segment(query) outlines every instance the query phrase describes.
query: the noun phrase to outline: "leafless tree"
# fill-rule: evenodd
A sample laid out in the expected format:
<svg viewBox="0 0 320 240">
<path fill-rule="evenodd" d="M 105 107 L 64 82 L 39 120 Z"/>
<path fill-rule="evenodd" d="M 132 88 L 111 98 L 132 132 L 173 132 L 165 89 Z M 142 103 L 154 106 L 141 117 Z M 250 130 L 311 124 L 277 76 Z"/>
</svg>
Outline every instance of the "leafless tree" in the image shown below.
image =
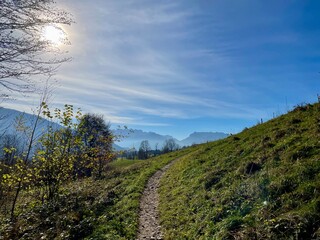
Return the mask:
<svg viewBox="0 0 320 240">
<path fill-rule="evenodd" d="M 147 159 L 149 157 L 149 153 L 151 150 L 150 144 L 149 144 L 148 140 L 143 140 L 140 145 L 138 153 L 138 158 L 141 159 Z"/>
<path fill-rule="evenodd" d="M 72 21 L 70 14 L 65 11 L 58 8 L 53 0 L 0 0 L 0 98 L 5 98 L 10 96 L 10 92 L 32 92 L 35 88 L 35 81 L 34 76 L 39 75 L 51 76 L 56 70 L 60 64 L 69 60 L 65 55 L 63 50 L 43 37 L 43 31 L 46 26 L 53 26 L 63 32 L 62 25 L 70 25 Z M 68 40 L 64 39 L 63 44 L 68 44 Z"/>
<path fill-rule="evenodd" d="M 163 153 L 166 153 L 174 151 L 179 149 L 179 145 L 177 144 L 173 138 L 169 138 L 171 139 L 166 139 L 164 143 L 163 150 L 162 148 Z"/>
</svg>

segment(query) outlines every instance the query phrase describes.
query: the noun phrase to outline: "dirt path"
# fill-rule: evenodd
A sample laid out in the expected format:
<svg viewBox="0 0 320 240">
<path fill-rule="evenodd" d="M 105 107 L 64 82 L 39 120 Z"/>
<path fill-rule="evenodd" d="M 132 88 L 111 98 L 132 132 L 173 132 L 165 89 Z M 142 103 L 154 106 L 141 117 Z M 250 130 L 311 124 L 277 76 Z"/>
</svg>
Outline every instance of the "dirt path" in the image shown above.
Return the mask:
<svg viewBox="0 0 320 240">
<path fill-rule="evenodd" d="M 159 221 L 159 211 L 158 213 L 159 198 L 158 189 L 160 185 L 160 180 L 163 175 L 166 171 L 176 160 L 174 160 L 159 170 L 149 179 L 140 202 L 139 226 L 139 230 L 137 240 L 154 239 L 164 239 L 161 231 L 161 227 Z"/>
</svg>

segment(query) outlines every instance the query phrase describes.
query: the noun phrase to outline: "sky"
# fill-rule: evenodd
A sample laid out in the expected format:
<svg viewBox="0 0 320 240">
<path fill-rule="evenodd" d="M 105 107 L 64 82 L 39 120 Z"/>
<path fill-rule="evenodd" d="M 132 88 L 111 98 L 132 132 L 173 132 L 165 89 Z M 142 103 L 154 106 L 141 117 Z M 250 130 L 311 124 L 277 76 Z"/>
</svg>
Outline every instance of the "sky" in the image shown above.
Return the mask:
<svg viewBox="0 0 320 240">
<path fill-rule="evenodd" d="M 79 107 L 85 112 L 103 114 L 106 121 L 110 121 L 113 126 L 125 125 L 131 128 L 171 135 L 179 139 L 184 138 L 195 131 L 236 133 L 257 123 L 261 118 L 265 121 L 287 111 L 297 104 L 315 102 L 320 91 L 320 1 L 271 0 L 267 1 L 245 0 L 174 0 L 153 1 L 135 0 L 66 0 L 57 1 L 57 5 L 71 13 L 75 23 L 65 29 L 71 42 L 70 46 L 66 47 L 73 60 L 60 66 L 55 78 L 58 83 L 51 100 L 51 105 L 60 106 L 66 103 Z M 16 101 L 4 102 L 4 106 L 26 111 L 40 100 L 35 95 L 27 96 L 18 96 Z"/>
</svg>

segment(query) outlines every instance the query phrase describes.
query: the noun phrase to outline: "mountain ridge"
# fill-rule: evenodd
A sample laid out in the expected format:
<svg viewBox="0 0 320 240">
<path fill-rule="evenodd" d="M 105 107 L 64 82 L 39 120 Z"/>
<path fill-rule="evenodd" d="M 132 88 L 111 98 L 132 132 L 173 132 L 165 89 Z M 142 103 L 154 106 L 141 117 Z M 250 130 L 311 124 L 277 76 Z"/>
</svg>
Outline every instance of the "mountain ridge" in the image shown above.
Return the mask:
<svg viewBox="0 0 320 240">
<path fill-rule="evenodd" d="M 224 138 L 230 135 L 222 132 L 194 132 L 184 139 L 180 140 L 170 135 L 162 135 L 158 133 L 151 131 L 144 131 L 140 129 L 112 129 L 113 134 L 118 137 L 119 140 L 114 143 L 114 149 L 117 151 L 129 149 L 134 148 L 138 149 L 142 141 L 146 140 L 149 142 L 151 149 L 161 149 L 165 141 L 169 139 L 173 139 L 180 147 L 189 146 L 202 143 L 209 142 Z M 34 122 L 36 116 L 33 114 L 25 113 L 17 110 L 0 107 L 0 134 L 5 131 L 8 133 L 14 133 L 14 123 L 16 118 L 23 115 L 25 118 L 28 127 L 32 127 L 32 122 Z M 43 119 L 43 120 L 39 127 L 37 127 L 37 135 L 41 135 L 41 130 L 45 124 L 48 124 L 47 120 Z M 54 123 L 56 128 L 62 127 L 58 124 Z"/>
<path fill-rule="evenodd" d="M 151 131 L 147 132 L 137 129 L 129 129 L 125 130 L 114 130 L 115 135 L 125 135 L 118 143 L 118 145 L 124 148 L 139 148 L 141 142 L 147 139 L 152 149 L 158 149 L 162 147 L 165 141 L 169 139 L 173 139 L 181 147 L 190 146 L 194 144 L 199 144 L 213 141 L 224 138 L 230 135 L 222 132 L 194 132 L 184 139 L 180 140 L 170 135 L 162 135 Z"/>
</svg>

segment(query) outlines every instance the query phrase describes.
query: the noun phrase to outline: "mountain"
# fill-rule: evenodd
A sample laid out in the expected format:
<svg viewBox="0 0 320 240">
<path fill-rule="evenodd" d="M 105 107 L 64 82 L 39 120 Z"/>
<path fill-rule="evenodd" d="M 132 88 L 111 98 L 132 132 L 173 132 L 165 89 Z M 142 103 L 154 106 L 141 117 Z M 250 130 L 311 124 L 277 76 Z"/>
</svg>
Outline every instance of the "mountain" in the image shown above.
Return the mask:
<svg viewBox="0 0 320 240">
<path fill-rule="evenodd" d="M 7 144 L 16 147 L 17 152 L 21 154 L 26 151 L 26 147 L 30 139 L 31 133 L 33 130 L 37 117 L 36 115 L 26 113 L 11 109 L 0 107 L 0 150 Z M 49 126 L 55 129 L 60 129 L 61 127 L 59 124 L 47 121 L 47 120 L 40 117 L 38 120 L 33 139 L 35 140 L 31 149 L 31 155 L 35 149 L 38 142 L 37 140 L 42 136 L 44 132 Z M 2 155 L 4 151 L 0 151 L 0 155 Z"/>
<path fill-rule="evenodd" d="M 135 129 L 116 129 L 112 130 L 114 135 L 118 136 L 119 141 L 114 144 L 114 149 L 118 151 L 126 149 L 134 148 L 138 149 L 142 141 L 147 139 L 152 149 L 161 149 L 167 139 L 174 139 L 175 141 L 180 147 L 209 142 L 224 138 L 228 136 L 228 134 L 219 132 L 195 132 L 191 134 L 186 138 L 182 140 L 179 140 L 169 135 L 163 135 L 153 132 L 146 132 L 141 130 Z M 31 128 L 36 120 L 36 116 L 32 114 L 24 113 L 16 110 L 4 108 L 0 108 L 0 136 L 4 133 L 9 134 L 13 134 L 17 133 L 15 127 L 20 116 L 23 116 L 24 121 L 26 125 Z M 50 122 L 45 119 L 41 119 L 38 126 L 36 130 L 36 136 L 40 136 L 45 128 L 50 124 L 57 129 L 62 128 L 59 124 Z"/>
<path fill-rule="evenodd" d="M 170 139 L 174 139 L 177 144 L 181 147 L 186 146 L 190 146 L 194 144 L 198 144 L 202 143 L 209 142 L 228 137 L 229 135 L 225 133 L 217 132 L 195 132 L 191 134 L 186 138 L 180 141 L 173 137 L 169 135 L 162 135 L 152 132 L 145 132 L 141 130 L 133 129 L 120 129 L 114 130 L 114 134 L 120 136 L 120 140 L 117 144 L 123 148 L 134 148 L 138 149 L 142 141 L 147 140 L 149 143 L 152 149 L 160 149 L 163 147 L 165 140 Z"/>
<path fill-rule="evenodd" d="M 225 133 L 219 132 L 195 132 L 191 134 L 188 137 L 182 140 L 181 140 L 179 144 L 182 146 L 190 146 L 194 144 L 198 144 L 203 143 L 214 141 L 225 138 L 229 136 L 230 135 Z"/>
<path fill-rule="evenodd" d="M 29 128 L 33 128 L 35 122 L 37 117 L 36 115 L 18 111 L 16 110 L 0 107 L 0 140 L 5 135 L 10 135 L 17 136 L 21 142 L 27 142 L 27 137 L 25 133 L 17 131 L 16 128 L 19 122 L 23 122 L 25 126 Z M 52 126 L 55 130 L 63 127 L 57 123 L 51 122 L 43 118 L 40 118 L 35 133 L 36 138 L 40 137 L 44 132 L 44 131 L 48 126 Z M 113 148 L 117 151 L 123 150 L 125 149 L 113 143 Z"/>
<path fill-rule="evenodd" d="M 33 128 L 34 125 L 37 117 L 36 115 L 18 111 L 16 110 L 0 107 L 0 136 L 3 134 L 20 134 L 17 130 L 18 125 L 23 123 L 27 128 Z M 50 122 L 43 118 L 40 118 L 38 122 L 37 127 L 35 132 L 35 136 L 40 136 L 43 132 L 49 125 L 53 127 L 54 129 L 58 129 L 62 127 L 58 124 L 53 122 Z"/>
<path fill-rule="evenodd" d="M 135 129 L 117 129 L 112 132 L 117 136 L 119 136 L 119 142 L 117 143 L 120 147 L 125 148 L 134 148 L 138 149 L 142 141 L 147 140 L 149 143 L 152 149 L 161 149 L 165 140 L 173 138 L 174 139 L 172 136 L 168 135 L 161 135 L 154 132 L 145 132 L 141 130 Z M 180 142 L 176 139 L 175 140 L 176 142 Z"/>
<path fill-rule="evenodd" d="M 117 144 L 113 143 L 113 147 L 114 151 L 121 151 L 126 150 L 126 149 L 122 147 Z"/>
</svg>

